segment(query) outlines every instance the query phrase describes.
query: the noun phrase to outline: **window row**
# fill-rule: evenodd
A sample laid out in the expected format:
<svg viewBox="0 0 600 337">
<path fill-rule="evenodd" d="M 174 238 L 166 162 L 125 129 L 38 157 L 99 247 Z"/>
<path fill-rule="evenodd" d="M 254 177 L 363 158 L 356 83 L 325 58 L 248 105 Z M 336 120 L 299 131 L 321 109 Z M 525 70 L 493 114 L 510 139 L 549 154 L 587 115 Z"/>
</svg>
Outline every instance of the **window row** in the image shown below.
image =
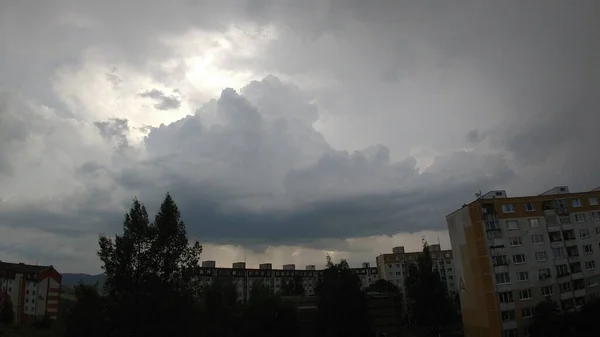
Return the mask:
<svg viewBox="0 0 600 337">
<path fill-rule="evenodd" d="M 558 265 L 555 268 L 557 278 L 568 276 L 577 273 L 582 273 L 583 270 L 580 262 L 572 262 L 574 263 Z M 509 272 L 500 272 L 495 274 L 495 280 L 497 285 L 507 284 L 511 284 L 511 277 Z M 551 268 L 542 268 L 537 270 L 537 279 L 542 280 L 547 279 L 552 277 L 552 273 Z M 516 280 L 520 282 L 530 281 L 530 271 L 520 271 L 516 273 Z M 584 265 L 587 271 L 591 271 L 596 269 L 596 265 L 595 261 L 586 261 Z M 597 276 L 592 276 L 588 285 L 591 286 L 597 285 L 594 280 L 597 280 Z M 536 277 L 535 270 L 533 276 Z"/>
<path fill-rule="evenodd" d="M 524 206 L 524 211 L 529 212 L 536 211 L 537 203 L 531 202 L 525 202 L 523 206 Z M 515 204 L 504 204 L 501 206 L 504 213 L 512 213 L 516 211 Z M 570 199 L 571 206 L 575 208 L 582 207 L 583 205 L 581 198 Z M 566 208 L 568 204 L 567 199 L 559 199 L 555 201 L 558 208 Z M 598 206 L 598 199 L 595 197 L 588 197 L 588 204 L 591 206 Z"/>
</svg>

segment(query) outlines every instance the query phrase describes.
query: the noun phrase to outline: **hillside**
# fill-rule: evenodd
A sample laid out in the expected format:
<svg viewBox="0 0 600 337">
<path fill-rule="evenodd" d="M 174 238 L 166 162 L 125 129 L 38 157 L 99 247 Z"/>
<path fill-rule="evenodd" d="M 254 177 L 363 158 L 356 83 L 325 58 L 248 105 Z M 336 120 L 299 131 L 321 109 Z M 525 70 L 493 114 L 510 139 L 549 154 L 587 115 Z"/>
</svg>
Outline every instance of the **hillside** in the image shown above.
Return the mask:
<svg viewBox="0 0 600 337">
<path fill-rule="evenodd" d="M 88 285 L 93 285 L 97 283 L 101 290 L 105 280 L 105 274 L 99 274 L 95 275 L 72 273 L 63 273 L 62 276 L 62 286 L 65 287 L 71 288 L 75 285 L 81 282 L 82 283 Z"/>
</svg>

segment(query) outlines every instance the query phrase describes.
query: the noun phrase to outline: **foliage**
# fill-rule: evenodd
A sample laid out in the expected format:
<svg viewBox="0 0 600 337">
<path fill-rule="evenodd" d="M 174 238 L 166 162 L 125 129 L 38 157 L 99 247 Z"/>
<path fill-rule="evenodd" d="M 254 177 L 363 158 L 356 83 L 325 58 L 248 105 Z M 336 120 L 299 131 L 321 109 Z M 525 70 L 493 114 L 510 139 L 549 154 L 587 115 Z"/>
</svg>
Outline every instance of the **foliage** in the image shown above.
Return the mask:
<svg viewBox="0 0 600 337">
<path fill-rule="evenodd" d="M 427 242 L 423 239 L 423 252 L 419 256 L 417 264 L 411 264 L 409 268 L 409 274 L 405 281 L 405 285 L 409 304 L 413 311 L 414 319 L 419 326 L 426 327 L 437 331 L 443 326 L 450 324 L 458 320 L 458 315 L 454 304 L 452 300 L 448 298 L 444 284 L 442 282 L 438 273 L 433 267 L 433 263 Z"/>
<path fill-rule="evenodd" d="M 198 305 L 199 319 L 199 326 L 198 331 L 200 336 L 219 336 L 228 337 L 239 336 L 242 328 L 243 317 L 242 316 L 242 307 L 237 301 L 237 293 L 235 284 L 228 280 L 216 278 L 213 283 L 203 288 L 201 297 Z"/>
<path fill-rule="evenodd" d="M 9 324 L 11 324 L 14 320 L 14 315 L 13 304 L 9 297 L 8 296 L 1 300 L 0 305 L 0 323 Z"/>
<path fill-rule="evenodd" d="M 106 299 L 101 297 L 96 286 L 80 284 L 74 287 L 74 293 L 76 298 L 76 302 L 72 308 L 68 313 L 66 319 L 65 337 L 74 337 L 83 336 L 96 337 L 107 336 L 108 333 L 106 323 Z"/>
<path fill-rule="evenodd" d="M 295 277 L 290 279 L 283 283 L 281 289 L 281 295 L 284 296 L 303 296 L 305 295 L 305 291 L 302 282 L 302 278 L 298 276 Z"/>
<path fill-rule="evenodd" d="M 382 279 L 378 279 L 366 289 L 367 292 L 371 292 L 392 293 L 399 293 L 400 291 L 398 287 L 393 283 L 390 281 Z"/>
<path fill-rule="evenodd" d="M 262 282 L 256 280 L 252 285 L 249 300 L 244 312 L 244 332 L 246 336 L 274 336 L 292 335 L 297 331 L 296 326 L 296 314 L 294 308 L 281 300 L 281 298 L 273 293 L 272 289 Z"/>
<path fill-rule="evenodd" d="M 319 315 L 319 320 L 318 325 L 321 336 L 331 337 L 338 336 L 350 337 L 357 336 L 369 336 L 371 333 L 371 323 L 368 316 L 366 298 L 365 294 L 361 289 L 360 279 L 350 269 L 346 260 L 341 260 L 339 264 L 334 264 L 329 256 L 327 258 L 327 267 L 323 272 L 316 289 L 317 295 L 317 303 Z"/>
<path fill-rule="evenodd" d="M 130 210 L 125 216 L 123 227 L 123 235 L 117 235 L 114 240 L 104 235 L 100 236 L 99 243 L 100 249 L 98 254 L 103 264 L 103 269 L 106 275 L 105 291 L 108 296 L 107 308 L 109 328 L 114 335 L 140 336 L 187 335 L 193 331 L 190 326 L 195 307 L 194 302 L 199 290 L 194 277 L 202 249 L 198 242 L 191 246 L 188 243 L 185 226 L 177 207 L 171 196 L 167 194 L 153 222 L 150 223 L 146 209 L 136 198 Z"/>
<path fill-rule="evenodd" d="M 548 299 L 539 303 L 535 309 L 535 315 L 531 327 L 531 337 L 590 337 L 598 335 L 595 321 L 600 315 L 600 300 L 596 299 L 585 304 L 579 311 L 571 312 L 561 312 L 560 307 L 553 301 Z"/>
</svg>

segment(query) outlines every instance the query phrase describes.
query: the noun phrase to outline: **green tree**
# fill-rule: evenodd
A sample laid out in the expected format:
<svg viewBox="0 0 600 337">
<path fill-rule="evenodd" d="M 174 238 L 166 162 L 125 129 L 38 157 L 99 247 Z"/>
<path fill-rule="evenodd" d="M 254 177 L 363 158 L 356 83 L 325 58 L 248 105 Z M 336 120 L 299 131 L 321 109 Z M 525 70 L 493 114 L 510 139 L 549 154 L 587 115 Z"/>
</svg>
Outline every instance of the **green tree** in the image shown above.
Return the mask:
<svg viewBox="0 0 600 337">
<path fill-rule="evenodd" d="M 9 297 L 6 296 L 4 299 L 1 299 L 0 304 L 0 323 L 9 324 L 13 323 L 14 321 L 14 313 L 13 306 L 12 302 Z"/>
<path fill-rule="evenodd" d="M 85 285 L 80 283 L 74 287 L 74 292 L 76 299 L 75 304 L 67 314 L 65 332 L 65 337 L 77 337 L 81 336 L 98 337 L 108 336 L 106 309 L 106 299 L 99 295 L 97 286 Z"/>
<path fill-rule="evenodd" d="M 575 331 L 571 336 L 578 337 L 587 337 L 598 336 L 598 328 L 596 324 L 596 320 L 600 315 L 600 299 L 594 299 L 584 305 L 579 313 L 576 318 L 575 323 L 573 326 Z"/>
<path fill-rule="evenodd" d="M 114 239 L 101 235 L 99 241 L 100 250 L 98 254 L 103 264 L 103 269 L 106 275 L 105 290 L 109 300 L 107 306 L 108 316 L 111 333 L 116 336 L 139 336 L 188 335 L 198 293 L 195 275 L 202 248 L 198 242 L 190 246 L 187 239 L 185 224 L 180 218 L 180 214 L 171 196 L 167 194 L 153 223 L 151 225 L 145 206 L 135 199 L 131 208 L 125 216 L 122 235 L 116 235 Z"/>
<path fill-rule="evenodd" d="M 236 285 L 228 279 L 215 278 L 211 284 L 203 287 L 202 290 L 199 305 L 199 325 L 197 330 L 200 336 L 212 337 L 213 336 L 232 337 L 241 335 L 242 323 L 242 306 L 237 302 L 238 295 L 236 289 Z"/>
<path fill-rule="evenodd" d="M 305 290 L 303 286 L 302 279 L 303 278 L 299 276 L 295 276 L 295 277 L 283 282 L 283 284 L 281 288 L 281 295 L 284 296 L 304 296 L 305 294 Z"/>
<path fill-rule="evenodd" d="M 535 308 L 535 314 L 531 326 L 531 333 L 532 337 L 556 337 L 563 336 L 561 332 L 563 323 L 563 318 L 559 309 L 556 303 L 550 299 L 546 299 L 538 304 Z"/>
<path fill-rule="evenodd" d="M 448 298 L 445 287 L 441 280 L 439 273 L 433 267 L 433 263 L 427 242 L 423 239 L 423 251 L 419 256 L 417 264 L 411 264 L 409 268 L 409 274 L 405 281 L 405 285 L 407 292 L 408 305 L 412 308 L 413 318 L 419 326 L 428 328 L 437 333 L 441 327 L 454 322 L 459 318 L 452 300 Z"/>
<path fill-rule="evenodd" d="M 371 292 L 392 293 L 399 293 L 400 291 L 398 287 L 393 283 L 387 280 L 382 279 L 378 279 L 366 289 L 367 292 Z"/>
<path fill-rule="evenodd" d="M 361 337 L 371 335 L 371 323 L 368 315 L 366 298 L 365 294 L 361 289 L 361 285 L 359 277 L 351 271 L 346 260 L 341 260 L 339 264 L 334 264 L 329 256 L 327 258 L 327 267 L 323 272 L 316 288 L 318 312 L 318 327 L 321 336 L 328 337 Z"/>
<path fill-rule="evenodd" d="M 296 319 L 296 314 L 294 308 L 275 294 L 272 289 L 260 281 L 254 281 L 251 288 L 249 300 L 244 312 L 244 318 L 245 324 L 244 335 L 248 337 L 269 336 L 273 337 L 287 335 L 294 336 L 297 330 Z"/>
</svg>

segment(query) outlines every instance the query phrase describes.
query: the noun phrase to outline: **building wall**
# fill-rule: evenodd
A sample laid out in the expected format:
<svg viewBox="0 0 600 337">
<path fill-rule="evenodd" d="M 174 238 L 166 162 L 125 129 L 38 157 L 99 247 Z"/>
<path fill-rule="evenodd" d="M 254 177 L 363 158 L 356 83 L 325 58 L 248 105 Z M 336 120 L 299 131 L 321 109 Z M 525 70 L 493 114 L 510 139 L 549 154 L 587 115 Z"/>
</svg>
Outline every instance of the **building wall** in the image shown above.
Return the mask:
<svg viewBox="0 0 600 337">
<path fill-rule="evenodd" d="M 466 206 L 447 217 L 448 228 L 454 257 L 454 266 L 459 279 L 458 284 L 465 337 L 500 337 L 500 319 L 494 291 L 488 252 L 480 218 L 482 217 L 477 208 Z"/>
<path fill-rule="evenodd" d="M 598 191 L 582 193 L 568 193 L 568 187 L 557 187 L 537 196 L 517 198 L 507 198 L 504 192 L 497 198 L 497 191 L 490 192 L 474 202 L 449 215 L 447 221 L 453 249 L 457 258 L 455 265 L 461 276 L 461 290 L 460 294 L 465 336 L 527 336 L 532 311 L 538 303 L 548 297 L 553 299 L 564 310 L 574 310 L 591 298 L 600 295 L 600 208 L 597 202 L 600 198 Z M 595 198 L 595 204 L 590 204 L 589 197 Z M 510 279 L 503 282 L 505 272 Z"/>
</svg>

